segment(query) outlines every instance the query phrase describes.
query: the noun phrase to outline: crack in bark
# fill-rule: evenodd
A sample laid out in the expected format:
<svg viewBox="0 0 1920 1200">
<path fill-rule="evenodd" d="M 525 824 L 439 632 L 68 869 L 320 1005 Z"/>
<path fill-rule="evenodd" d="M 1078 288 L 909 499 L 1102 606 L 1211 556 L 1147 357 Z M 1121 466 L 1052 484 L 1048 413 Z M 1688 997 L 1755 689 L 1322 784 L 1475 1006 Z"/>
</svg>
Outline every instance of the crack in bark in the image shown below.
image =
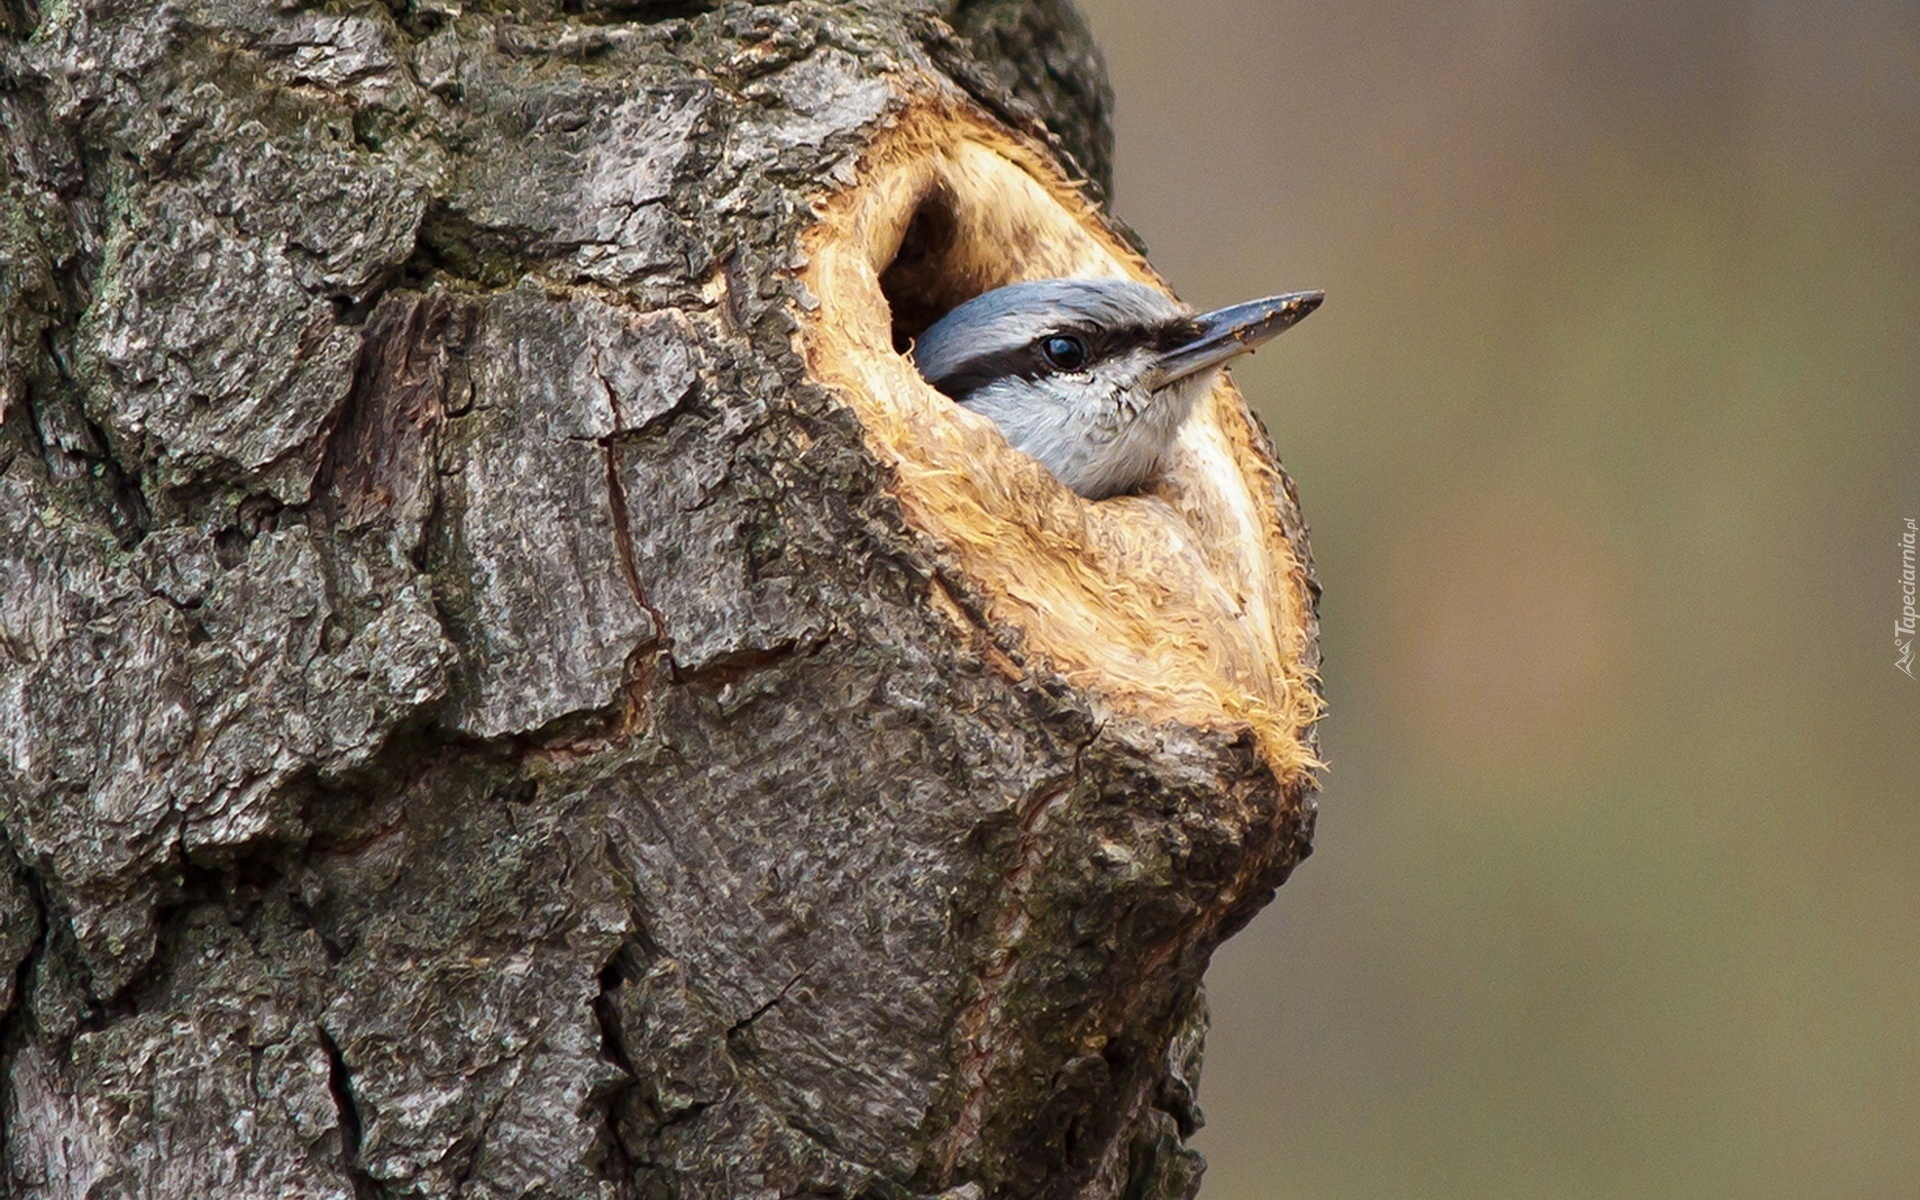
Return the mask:
<svg viewBox="0 0 1920 1200">
<path fill-rule="evenodd" d="M 137 473 L 128 471 L 114 456 L 111 444 L 101 426 L 83 413 L 81 406 L 68 395 L 48 396 L 45 388 L 28 379 L 25 390 L 29 425 L 50 474 L 57 480 L 86 482 L 111 532 L 123 550 L 133 549 L 144 538 L 153 520 Z M 53 366 L 63 386 L 73 383 L 69 366 L 51 328 L 41 330 L 42 354 Z"/>
<path fill-rule="evenodd" d="M 783 1001 L 793 988 L 807 973 L 803 970 L 795 973 L 775 995 L 744 1016 L 738 1019 L 727 1029 L 725 1037 L 730 1049 L 735 1038 L 749 1030 L 753 1024 Z"/>
<path fill-rule="evenodd" d="M 455 1143 L 441 1157 L 441 1161 L 465 1144 L 467 1148 L 465 1160 L 452 1175 L 448 1191 L 455 1196 L 462 1195 L 476 1175 L 488 1136 L 498 1121 L 501 1113 L 512 1094 L 511 1069 L 517 1060 L 509 1056 L 476 1073 L 475 1077 L 491 1085 L 498 1076 L 509 1076 L 509 1083 L 499 1087 L 470 1137 Z"/>
<path fill-rule="evenodd" d="M 359 1158 L 363 1132 L 362 1120 L 351 1090 L 351 1074 L 339 1044 L 325 1026 L 315 1023 L 316 1035 L 329 1061 L 329 1089 L 334 1102 L 341 1132 L 342 1167 L 353 1184 L 356 1200 L 377 1200 L 383 1192 L 378 1184 L 360 1163 Z"/>
<path fill-rule="evenodd" d="M 48 907 L 40 880 L 23 866 L 16 874 L 25 887 L 33 907 L 38 926 L 33 940 L 15 968 L 14 985 L 9 1006 L 0 1015 L 0 1078 L 12 1080 L 15 1056 L 27 1039 L 30 1017 L 28 996 L 34 974 L 47 951 L 50 934 Z M 12 1130 L 14 1114 L 15 1090 L 9 1087 L 0 1091 L 0 1170 L 8 1180 L 13 1178 Z"/>
<path fill-rule="evenodd" d="M 624 1138 L 619 1110 L 624 1098 L 638 1093 L 643 1077 L 625 1043 L 612 993 L 628 981 L 620 960 L 639 942 L 635 938 L 618 947 L 599 972 L 599 990 L 592 1003 L 592 1010 L 601 1035 L 603 1056 L 628 1077 L 626 1082 L 613 1086 L 602 1101 L 607 1167 L 612 1176 L 611 1181 L 623 1196 L 630 1194 L 634 1186 L 636 1157 Z"/>
<path fill-rule="evenodd" d="M 616 448 L 611 440 L 602 440 L 603 456 L 615 542 L 622 575 L 637 605 L 647 612 L 654 625 L 652 643 L 662 646 L 666 651 L 669 667 L 678 675 L 672 659 L 673 642 L 664 615 L 649 600 L 641 580 L 631 526 L 631 520 L 625 488 L 620 476 Z"/>
<path fill-rule="evenodd" d="M 428 512 L 437 503 L 438 481 L 433 470 L 440 430 L 447 418 L 446 391 L 467 335 L 463 311 L 446 293 L 437 289 L 423 293 L 399 292 L 384 296 L 367 317 L 350 386 L 323 431 L 324 447 L 315 476 L 313 510 L 329 526 L 351 531 L 381 520 L 424 523 Z"/>
</svg>

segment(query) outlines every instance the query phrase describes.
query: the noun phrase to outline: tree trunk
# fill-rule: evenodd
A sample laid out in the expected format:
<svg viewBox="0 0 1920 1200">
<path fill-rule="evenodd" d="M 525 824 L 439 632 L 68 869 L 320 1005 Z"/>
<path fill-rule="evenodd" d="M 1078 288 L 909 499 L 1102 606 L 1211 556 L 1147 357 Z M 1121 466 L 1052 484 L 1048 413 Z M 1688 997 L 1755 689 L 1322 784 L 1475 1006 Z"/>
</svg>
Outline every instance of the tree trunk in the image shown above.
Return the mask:
<svg viewBox="0 0 1920 1200">
<path fill-rule="evenodd" d="M 1019 277 L 1151 273 L 1072 181 L 1107 173 L 1106 90 L 1097 55 L 1066 0 L 947 4 L 417 0 L 404 4 L 0 0 L 0 822 L 0 984 L 6 1189 L 16 1196 L 1191 1197 L 1204 964 L 1307 852 L 1311 818 L 1315 593 L 1293 498 L 1239 397 L 1223 384 L 1151 494 L 1091 504 L 1067 493 L 975 419 L 923 387 L 898 349 L 958 300 Z"/>
</svg>

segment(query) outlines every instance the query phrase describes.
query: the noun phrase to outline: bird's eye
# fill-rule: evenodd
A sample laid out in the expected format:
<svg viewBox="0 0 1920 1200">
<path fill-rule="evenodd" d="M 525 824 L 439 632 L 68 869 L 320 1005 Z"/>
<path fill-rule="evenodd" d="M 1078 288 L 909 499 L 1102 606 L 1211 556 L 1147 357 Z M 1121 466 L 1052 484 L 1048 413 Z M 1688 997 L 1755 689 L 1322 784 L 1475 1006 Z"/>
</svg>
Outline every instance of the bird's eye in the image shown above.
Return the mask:
<svg viewBox="0 0 1920 1200">
<path fill-rule="evenodd" d="M 1041 350 L 1048 362 L 1055 368 L 1068 371 L 1075 370 L 1085 365 L 1088 355 L 1086 344 L 1080 338 L 1067 335 L 1054 335 L 1041 340 Z"/>
</svg>

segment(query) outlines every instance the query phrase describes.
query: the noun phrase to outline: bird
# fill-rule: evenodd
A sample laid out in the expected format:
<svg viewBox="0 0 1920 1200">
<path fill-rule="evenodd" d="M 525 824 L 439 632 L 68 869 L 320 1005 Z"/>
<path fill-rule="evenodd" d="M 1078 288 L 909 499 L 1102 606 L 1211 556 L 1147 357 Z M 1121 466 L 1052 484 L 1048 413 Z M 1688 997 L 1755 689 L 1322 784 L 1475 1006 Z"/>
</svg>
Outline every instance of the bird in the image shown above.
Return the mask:
<svg viewBox="0 0 1920 1200">
<path fill-rule="evenodd" d="M 1140 490 L 1160 475 L 1173 440 L 1225 362 L 1254 349 L 1303 319 L 1325 300 L 1321 290 L 1293 292 L 1197 314 L 1157 288 L 1129 280 L 1063 278 L 1020 282 L 992 289 L 957 306 L 925 330 L 909 348 L 913 363 L 925 382 L 963 407 L 994 420 L 1012 447 L 1036 460 L 1069 489 L 1092 501 Z"/>
</svg>

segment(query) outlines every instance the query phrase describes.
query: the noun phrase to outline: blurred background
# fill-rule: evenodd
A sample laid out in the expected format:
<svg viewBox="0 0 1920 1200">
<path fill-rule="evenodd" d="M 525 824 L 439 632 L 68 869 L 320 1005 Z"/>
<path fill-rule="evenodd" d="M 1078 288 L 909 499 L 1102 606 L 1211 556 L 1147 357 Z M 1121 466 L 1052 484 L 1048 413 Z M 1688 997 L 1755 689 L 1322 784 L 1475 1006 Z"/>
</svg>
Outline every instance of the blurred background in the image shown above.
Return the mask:
<svg viewBox="0 0 1920 1200">
<path fill-rule="evenodd" d="M 1207 1200 L 1409 1197 L 1920 1197 L 1920 684 L 1894 669 L 1902 520 L 1920 517 L 1920 8 L 1910 0 L 1819 5 L 1740 0 L 1427 3 L 1079 0 L 1106 52 L 1118 100 L 1117 213 L 1143 233 L 1159 268 L 1190 302 L 1207 307 L 1306 286 L 1328 289 L 1327 307 L 1236 372 L 1302 490 L 1321 576 L 1329 717 L 1318 849 L 1266 913 L 1216 957 L 1205 1083 Z"/>
</svg>

